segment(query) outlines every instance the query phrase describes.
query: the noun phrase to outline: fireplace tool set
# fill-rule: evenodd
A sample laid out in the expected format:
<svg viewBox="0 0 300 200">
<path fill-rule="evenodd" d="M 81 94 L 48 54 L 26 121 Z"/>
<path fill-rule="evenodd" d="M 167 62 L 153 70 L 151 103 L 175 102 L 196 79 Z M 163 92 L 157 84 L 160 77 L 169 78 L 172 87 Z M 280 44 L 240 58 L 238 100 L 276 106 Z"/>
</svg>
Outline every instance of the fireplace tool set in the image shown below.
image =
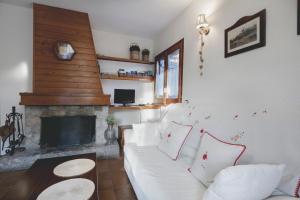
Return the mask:
<svg viewBox="0 0 300 200">
<path fill-rule="evenodd" d="M 6 115 L 6 119 L 5 124 L 4 126 L 0 127 L 0 136 L 2 139 L 2 150 L 6 149 L 5 152 L 10 155 L 12 155 L 17 151 L 24 151 L 25 149 L 24 147 L 20 147 L 20 146 L 24 139 L 25 138 L 23 126 L 23 114 L 19 113 L 16 112 L 16 108 L 12 106 L 12 112 Z M 5 144 L 8 139 L 8 146 L 7 144 L 5 148 Z"/>
</svg>

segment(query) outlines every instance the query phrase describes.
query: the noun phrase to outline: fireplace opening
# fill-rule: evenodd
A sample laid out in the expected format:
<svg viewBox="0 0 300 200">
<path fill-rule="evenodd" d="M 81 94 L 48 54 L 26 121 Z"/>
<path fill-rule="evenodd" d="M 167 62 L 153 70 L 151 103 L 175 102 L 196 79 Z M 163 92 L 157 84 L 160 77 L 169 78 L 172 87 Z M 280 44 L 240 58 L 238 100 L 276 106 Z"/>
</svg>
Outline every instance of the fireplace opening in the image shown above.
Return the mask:
<svg viewBox="0 0 300 200">
<path fill-rule="evenodd" d="M 96 123 L 96 116 L 56 116 L 52 117 L 41 117 L 41 129 L 40 146 L 42 149 L 47 148 L 53 148 L 77 146 L 82 145 L 95 143 Z"/>
</svg>

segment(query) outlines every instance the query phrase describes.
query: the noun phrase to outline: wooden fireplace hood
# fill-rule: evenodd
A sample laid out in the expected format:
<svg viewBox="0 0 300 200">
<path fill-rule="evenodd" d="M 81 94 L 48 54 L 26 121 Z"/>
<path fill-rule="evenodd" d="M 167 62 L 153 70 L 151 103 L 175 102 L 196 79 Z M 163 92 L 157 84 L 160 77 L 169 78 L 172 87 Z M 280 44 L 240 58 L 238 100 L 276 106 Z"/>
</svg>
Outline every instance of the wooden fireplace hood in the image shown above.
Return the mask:
<svg viewBox="0 0 300 200">
<path fill-rule="evenodd" d="M 80 12 L 36 4 L 33 4 L 34 19 L 33 50 L 33 93 L 20 93 L 21 97 L 20 105 L 110 105 L 110 95 L 104 95 L 103 92 L 100 79 L 100 73 L 98 65 L 88 14 Z M 70 43 L 74 49 L 76 53 L 72 60 L 66 61 L 58 60 L 54 52 L 54 46 L 58 41 L 62 41 Z"/>
</svg>

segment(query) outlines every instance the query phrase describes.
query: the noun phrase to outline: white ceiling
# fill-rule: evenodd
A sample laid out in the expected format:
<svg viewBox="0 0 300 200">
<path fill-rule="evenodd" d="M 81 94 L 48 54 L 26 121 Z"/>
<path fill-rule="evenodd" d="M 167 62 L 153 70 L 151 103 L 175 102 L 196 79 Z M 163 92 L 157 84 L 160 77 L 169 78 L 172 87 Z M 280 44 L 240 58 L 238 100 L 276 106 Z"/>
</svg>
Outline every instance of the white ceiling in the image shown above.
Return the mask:
<svg viewBox="0 0 300 200">
<path fill-rule="evenodd" d="M 93 29 L 120 33 L 152 38 L 164 28 L 184 10 L 193 0 L 34 0 L 34 2 L 52 6 L 85 12 L 89 13 L 89 14 Z M 24 6 L 25 5 L 33 2 L 33 0 L 0 0 L 2 2 L 17 4 Z"/>
</svg>

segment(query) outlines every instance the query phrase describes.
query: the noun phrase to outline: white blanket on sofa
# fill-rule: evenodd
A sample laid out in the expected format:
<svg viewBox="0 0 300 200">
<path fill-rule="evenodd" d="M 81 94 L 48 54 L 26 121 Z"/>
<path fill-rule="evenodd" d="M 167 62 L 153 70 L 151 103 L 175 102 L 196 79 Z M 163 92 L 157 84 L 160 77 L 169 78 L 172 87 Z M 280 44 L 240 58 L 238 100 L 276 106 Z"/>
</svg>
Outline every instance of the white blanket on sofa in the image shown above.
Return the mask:
<svg viewBox="0 0 300 200">
<path fill-rule="evenodd" d="M 156 146 L 139 147 L 133 144 L 127 144 L 124 149 L 126 158 L 130 163 L 134 178 L 138 185 L 142 188 L 143 192 L 149 200 L 190 200 L 201 199 L 206 187 L 199 182 L 181 165 L 177 162 L 170 159 L 164 154 L 160 152 Z"/>
</svg>

